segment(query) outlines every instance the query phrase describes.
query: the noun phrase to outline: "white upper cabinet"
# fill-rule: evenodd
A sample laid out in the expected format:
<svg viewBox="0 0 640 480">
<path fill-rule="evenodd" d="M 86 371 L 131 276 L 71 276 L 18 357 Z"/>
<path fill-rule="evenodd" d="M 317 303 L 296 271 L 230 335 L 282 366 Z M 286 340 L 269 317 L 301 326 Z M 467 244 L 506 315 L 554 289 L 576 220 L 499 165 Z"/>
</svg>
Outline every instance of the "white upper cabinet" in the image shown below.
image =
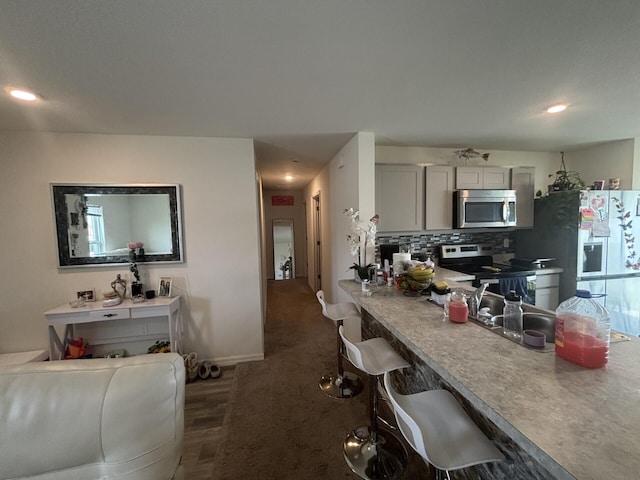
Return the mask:
<svg viewBox="0 0 640 480">
<path fill-rule="evenodd" d="M 425 230 L 448 230 L 452 228 L 453 216 L 452 208 L 453 204 L 454 176 L 454 168 L 450 166 L 444 166 L 437 165 L 425 167 Z"/>
<path fill-rule="evenodd" d="M 533 227 L 533 205 L 535 172 L 534 167 L 518 167 L 514 168 L 494 167 L 455 167 L 444 165 L 432 165 L 428 166 L 400 164 L 377 164 L 375 169 L 376 211 L 380 216 L 378 230 L 382 232 L 396 232 L 430 230 L 451 230 L 453 223 L 453 191 L 458 189 L 516 189 L 517 199 L 517 227 Z"/>
<path fill-rule="evenodd" d="M 517 227 L 530 228 L 534 226 L 534 208 L 535 186 L 535 167 L 514 167 L 511 171 L 511 189 L 515 190 L 517 199 L 516 209 Z"/>
<path fill-rule="evenodd" d="M 459 190 L 464 189 L 510 189 L 510 173 L 511 169 L 500 167 L 481 167 L 456 167 L 456 174 L 455 188 Z"/>
<path fill-rule="evenodd" d="M 375 170 L 375 182 L 376 212 L 380 217 L 378 230 L 383 232 L 402 231 L 414 231 L 423 229 L 424 209 L 424 167 L 417 165 L 383 164 L 377 164 Z"/>
</svg>

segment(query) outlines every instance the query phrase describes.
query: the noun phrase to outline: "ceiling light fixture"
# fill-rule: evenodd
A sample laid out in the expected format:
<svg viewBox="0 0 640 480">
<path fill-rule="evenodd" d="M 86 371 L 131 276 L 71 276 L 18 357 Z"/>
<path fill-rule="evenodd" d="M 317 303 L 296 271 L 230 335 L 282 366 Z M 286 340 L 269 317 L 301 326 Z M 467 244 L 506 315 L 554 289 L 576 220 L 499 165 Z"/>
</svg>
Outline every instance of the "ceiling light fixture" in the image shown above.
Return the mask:
<svg viewBox="0 0 640 480">
<path fill-rule="evenodd" d="M 544 109 L 548 113 L 558 113 L 563 111 L 567 108 L 567 104 L 556 104 Z"/>
<path fill-rule="evenodd" d="M 30 102 L 37 100 L 38 96 L 34 93 L 30 91 L 20 89 L 12 88 L 7 88 L 6 90 L 9 95 L 17 99 Z"/>
<path fill-rule="evenodd" d="M 286 181 L 291 182 L 293 180 L 293 176 L 291 175 L 287 175 L 284 177 Z"/>
</svg>

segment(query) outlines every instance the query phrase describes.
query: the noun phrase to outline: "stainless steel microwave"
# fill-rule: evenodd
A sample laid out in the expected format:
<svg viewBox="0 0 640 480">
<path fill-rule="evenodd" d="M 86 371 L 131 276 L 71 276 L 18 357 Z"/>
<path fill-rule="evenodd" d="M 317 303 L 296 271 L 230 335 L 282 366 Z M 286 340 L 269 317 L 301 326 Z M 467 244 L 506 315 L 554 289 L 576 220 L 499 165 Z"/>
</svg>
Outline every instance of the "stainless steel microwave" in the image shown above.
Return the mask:
<svg viewBox="0 0 640 480">
<path fill-rule="evenodd" d="M 453 228 L 476 228 L 499 227 L 516 227 L 516 190 L 456 190 L 454 194 L 454 209 Z"/>
</svg>

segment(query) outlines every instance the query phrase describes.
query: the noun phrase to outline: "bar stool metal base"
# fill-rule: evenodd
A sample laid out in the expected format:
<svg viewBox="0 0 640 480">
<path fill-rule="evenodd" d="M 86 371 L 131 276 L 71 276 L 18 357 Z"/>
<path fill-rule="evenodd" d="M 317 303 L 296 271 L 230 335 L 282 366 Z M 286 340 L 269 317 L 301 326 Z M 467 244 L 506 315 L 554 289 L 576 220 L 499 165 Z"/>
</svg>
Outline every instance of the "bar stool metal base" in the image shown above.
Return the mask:
<svg viewBox="0 0 640 480">
<path fill-rule="evenodd" d="M 342 375 L 328 374 L 323 376 L 319 382 L 319 386 L 322 392 L 333 398 L 351 398 L 359 394 L 363 389 L 364 385 L 362 379 L 352 372 L 345 371 Z"/>
<path fill-rule="evenodd" d="M 364 426 L 356 429 L 348 435 L 343 444 L 344 457 L 348 465 L 354 473 L 366 480 L 394 480 L 399 479 L 403 476 L 408 460 L 408 456 L 406 448 L 392 433 L 381 430 L 376 431 L 376 441 L 373 441 L 368 427 Z"/>
</svg>

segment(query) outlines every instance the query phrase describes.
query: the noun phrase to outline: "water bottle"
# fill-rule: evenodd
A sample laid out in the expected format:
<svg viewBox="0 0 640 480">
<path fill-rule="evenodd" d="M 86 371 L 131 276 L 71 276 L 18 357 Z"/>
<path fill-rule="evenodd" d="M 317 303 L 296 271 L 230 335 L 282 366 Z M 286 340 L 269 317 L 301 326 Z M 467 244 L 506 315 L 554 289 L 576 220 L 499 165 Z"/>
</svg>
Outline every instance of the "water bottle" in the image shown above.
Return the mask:
<svg viewBox="0 0 640 480">
<path fill-rule="evenodd" d="M 587 368 L 598 368 L 604 366 L 608 361 L 608 356 L 610 340 L 610 316 L 606 309 L 593 299 L 589 290 L 577 290 L 575 296 L 561 303 L 556 310 L 555 327 L 555 351 L 558 356 L 566 360 Z"/>
<path fill-rule="evenodd" d="M 513 289 L 509 294 L 504 297 L 503 324 L 503 334 L 509 338 L 520 340 L 522 336 L 523 324 L 523 312 L 521 307 L 522 303 L 522 299 Z"/>
</svg>

